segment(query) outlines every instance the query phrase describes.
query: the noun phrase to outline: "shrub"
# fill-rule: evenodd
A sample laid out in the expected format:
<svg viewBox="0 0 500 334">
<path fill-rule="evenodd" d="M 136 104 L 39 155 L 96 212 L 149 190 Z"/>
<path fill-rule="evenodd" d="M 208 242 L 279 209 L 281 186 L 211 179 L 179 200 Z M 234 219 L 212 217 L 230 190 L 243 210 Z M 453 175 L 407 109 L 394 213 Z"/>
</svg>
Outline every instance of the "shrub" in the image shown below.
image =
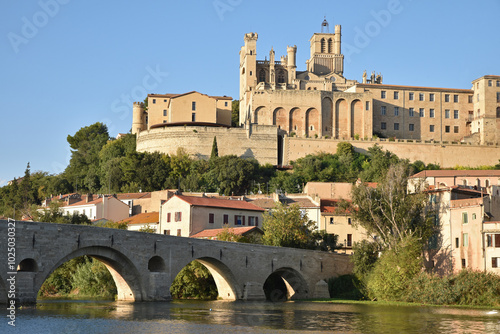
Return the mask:
<svg viewBox="0 0 500 334">
<path fill-rule="evenodd" d="M 453 287 L 454 293 L 457 295 L 457 299 L 456 303 L 460 305 L 468 305 L 495 306 L 500 305 L 500 277 L 492 273 L 468 270 L 463 270 L 453 278 Z"/>
<path fill-rule="evenodd" d="M 360 282 L 355 275 L 349 274 L 347 275 L 342 275 L 337 277 L 333 277 L 328 279 L 328 287 L 331 298 L 335 298 L 352 299 L 356 300 L 360 299 L 364 296 L 358 288 Z"/>
<path fill-rule="evenodd" d="M 413 278 L 407 289 L 407 293 L 404 300 L 410 302 L 439 305 L 447 305 L 455 303 L 457 296 L 451 284 L 451 278 L 447 277 L 441 277 L 422 272 Z"/>
<path fill-rule="evenodd" d="M 368 296 L 372 299 L 388 300 L 395 301 L 404 300 L 408 286 L 413 278 L 419 273 L 422 267 L 421 252 L 421 245 L 416 237 L 401 240 L 397 251 L 393 249 L 386 250 L 375 264 L 374 269 L 367 275 L 367 286 Z"/>
</svg>

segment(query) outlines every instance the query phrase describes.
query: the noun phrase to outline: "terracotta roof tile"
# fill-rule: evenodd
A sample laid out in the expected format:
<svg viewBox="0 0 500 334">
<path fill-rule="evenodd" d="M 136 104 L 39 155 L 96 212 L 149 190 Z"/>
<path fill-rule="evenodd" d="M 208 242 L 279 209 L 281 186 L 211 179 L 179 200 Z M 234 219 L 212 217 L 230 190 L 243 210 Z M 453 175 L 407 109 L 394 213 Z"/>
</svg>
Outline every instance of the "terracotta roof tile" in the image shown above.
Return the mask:
<svg viewBox="0 0 500 334">
<path fill-rule="evenodd" d="M 265 210 L 251 203 L 241 200 L 230 200 L 214 198 L 200 197 L 189 196 L 179 195 L 175 195 L 171 198 L 177 197 L 182 200 L 192 205 L 198 206 L 213 207 L 218 207 L 223 208 L 244 210 L 259 211 L 265 211 Z"/>
<path fill-rule="evenodd" d="M 120 221 L 119 223 L 136 224 L 143 224 L 158 223 L 159 221 L 159 212 L 147 212 L 149 213 L 144 213 L 138 214 Z"/>
<path fill-rule="evenodd" d="M 225 230 L 224 228 L 221 228 L 217 229 L 207 229 L 200 232 L 189 237 L 194 238 L 212 238 L 217 236 L 217 235 Z M 249 232 L 254 230 L 260 233 L 264 233 L 256 226 L 250 226 L 246 227 L 235 227 L 229 228 L 229 231 L 237 235 L 243 235 L 248 233 Z"/>
</svg>

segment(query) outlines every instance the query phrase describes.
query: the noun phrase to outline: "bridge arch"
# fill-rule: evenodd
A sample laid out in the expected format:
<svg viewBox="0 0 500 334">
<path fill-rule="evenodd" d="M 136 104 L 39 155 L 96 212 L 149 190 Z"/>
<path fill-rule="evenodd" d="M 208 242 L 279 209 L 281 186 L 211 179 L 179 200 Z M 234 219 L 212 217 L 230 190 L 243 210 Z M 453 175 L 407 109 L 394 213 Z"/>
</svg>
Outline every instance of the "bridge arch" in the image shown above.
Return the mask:
<svg viewBox="0 0 500 334">
<path fill-rule="evenodd" d="M 211 257 L 200 257 L 193 260 L 200 263 L 207 268 L 214 279 L 217 288 L 218 294 L 218 298 L 226 300 L 233 300 L 240 299 L 242 295 L 242 292 L 239 287 L 238 282 L 234 275 L 228 266 L 221 261 L 215 258 Z M 179 273 L 188 263 L 187 263 L 179 269 L 177 273 L 172 273 L 172 278 L 175 278 Z"/>
<path fill-rule="evenodd" d="M 271 275 L 269 275 L 265 282 L 263 287 L 266 298 L 271 301 L 284 301 L 290 299 L 302 299 L 308 297 L 309 289 L 306 281 L 302 275 L 295 269 L 287 267 L 276 269 Z"/>
<path fill-rule="evenodd" d="M 144 295 L 145 295 L 141 277 L 139 272 L 131 260 L 126 257 L 125 255 L 113 248 L 104 246 L 91 246 L 78 249 L 60 259 L 52 265 L 50 265 L 50 270 L 43 271 L 42 275 L 38 276 L 35 282 L 34 291 L 36 296 L 43 283 L 56 269 L 69 260 L 82 256 L 89 256 L 103 263 L 107 268 L 112 276 L 117 288 L 118 296 L 117 300 L 142 301 Z"/>
<path fill-rule="evenodd" d="M 239 299 L 242 294 L 242 291 L 240 291 L 237 281 L 234 275 L 230 269 L 221 261 L 211 257 L 202 257 L 195 260 L 199 262 L 205 266 L 209 271 L 213 277 L 217 287 L 219 298 L 226 300 L 234 300 Z"/>
</svg>

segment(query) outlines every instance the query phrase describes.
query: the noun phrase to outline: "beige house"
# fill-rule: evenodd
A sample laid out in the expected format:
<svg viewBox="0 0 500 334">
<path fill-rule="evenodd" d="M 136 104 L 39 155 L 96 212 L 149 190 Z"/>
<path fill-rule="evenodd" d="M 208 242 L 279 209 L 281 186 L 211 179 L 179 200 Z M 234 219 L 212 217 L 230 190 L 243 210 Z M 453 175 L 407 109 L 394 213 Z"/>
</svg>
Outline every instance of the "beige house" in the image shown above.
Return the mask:
<svg viewBox="0 0 500 334">
<path fill-rule="evenodd" d="M 141 207 L 141 206 L 137 204 L 139 199 L 150 199 L 151 197 L 151 193 L 149 192 L 141 192 L 137 193 L 121 193 L 116 195 L 117 200 L 118 199 L 129 206 L 129 216 L 137 215 L 138 214 L 142 212 Z"/>
<path fill-rule="evenodd" d="M 338 207 L 340 200 L 330 199 L 321 199 L 321 222 L 318 229 L 326 231 L 329 234 L 333 234 L 338 235 L 338 243 L 343 245 L 343 248 L 338 252 L 344 252 L 352 255 L 352 248 L 355 242 L 359 242 L 363 240 L 373 240 L 367 233 L 365 229 L 360 226 L 353 226 L 353 219 L 349 213 L 339 211 Z"/>
<path fill-rule="evenodd" d="M 310 196 L 314 196 L 318 197 L 322 199 L 345 199 L 347 200 L 351 198 L 351 193 L 353 185 L 352 183 L 330 182 L 308 182 L 305 186 L 303 192 Z"/>
<path fill-rule="evenodd" d="M 496 258 L 500 256 L 500 249 L 497 250 L 496 242 L 497 223 L 500 219 L 500 198 L 498 194 L 500 187 L 494 184 L 480 190 L 476 190 L 465 186 L 453 186 L 436 188 L 428 187 L 429 199 L 429 208 L 436 210 L 435 222 L 440 228 L 440 233 L 432 237 L 429 242 L 428 253 L 426 260 L 426 266 L 441 274 L 455 273 L 464 268 L 476 270 L 489 270 L 500 273 L 493 265 L 496 265 Z"/>
<path fill-rule="evenodd" d="M 133 110 L 133 120 L 132 133 L 134 134 L 152 127 L 182 125 L 190 123 L 208 123 L 226 126 L 231 126 L 232 97 L 223 96 L 210 96 L 194 91 L 182 94 L 148 94 L 147 100 L 148 104 L 146 109 L 142 103 L 134 103 Z"/>
<path fill-rule="evenodd" d="M 245 200 L 267 211 L 272 210 L 278 202 L 287 205 L 297 205 L 302 214 L 307 215 L 308 219 L 314 222 L 317 228 L 319 224 L 321 216 L 319 198 L 316 196 L 309 196 L 305 194 L 280 194 L 274 193 L 270 195 L 253 195 L 245 196 Z"/>
<path fill-rule="evenodd" d="M 105 219 L 117 222 L 129 217 L 129 206 L 112 196 L 83 195 L 81 201 L 69 205 L 63 206 L 59 209 L 66 215 L 71 215 L 75 213 L 86 215 L 91 220 Z"/>
<path fill-rule="evenodd" d="M 215 198 L 175 195 L 163 203 L 160 210 L 160 226 L 159 231 L 164 234 L 188 237 L 207 229 L 213 229 L 225 227 L 261 226 L 262 222 L 262 215 L 265 210 L 255 205 L 242 200 L 232 200 Z"/>
</svg>

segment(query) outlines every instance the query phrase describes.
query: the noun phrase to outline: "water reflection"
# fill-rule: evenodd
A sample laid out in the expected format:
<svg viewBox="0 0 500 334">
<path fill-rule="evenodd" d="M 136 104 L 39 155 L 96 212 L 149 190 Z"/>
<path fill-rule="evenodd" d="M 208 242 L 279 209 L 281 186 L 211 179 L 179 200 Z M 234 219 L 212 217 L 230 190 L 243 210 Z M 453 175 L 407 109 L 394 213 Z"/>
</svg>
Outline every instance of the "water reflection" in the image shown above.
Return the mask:
<svg viewBox="0 0 500 334">
<path fill-rule="evenodd" d="M 392 306 L 299 302 L 272 303 L 267 302 L 189 301 L 175 301 L 164 303 L 94 302 L 86 301 L 42 301 L 35 307 L 18 310 L 18 325 L 22 332 L 55 332 L 87 333 L 91 332 L 108 333 L 131 333 L 145 331 L 151 333 L 222 333 L 249 332 L 256 333 L 306 331 L 321 333 L 461 333 L 500 333 L 500 313 L 488 314 L 488 310 L 426 307 L 412 306 Z M 0 324 L 0 332 L 4 332 L 6 321 Z"/>
</svg>

